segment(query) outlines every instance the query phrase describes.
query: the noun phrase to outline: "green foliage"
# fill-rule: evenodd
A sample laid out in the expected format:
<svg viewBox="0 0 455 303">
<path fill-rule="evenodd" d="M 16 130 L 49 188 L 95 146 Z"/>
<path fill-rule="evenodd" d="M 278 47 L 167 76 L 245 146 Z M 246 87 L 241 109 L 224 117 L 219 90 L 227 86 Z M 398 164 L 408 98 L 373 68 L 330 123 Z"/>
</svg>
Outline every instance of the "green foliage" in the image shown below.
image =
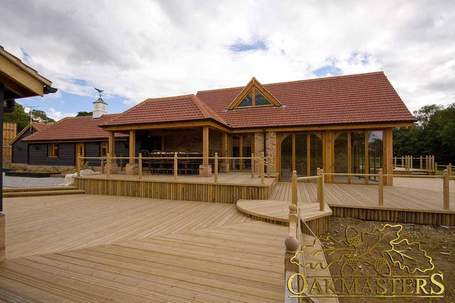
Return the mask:
<svg viewBox="0 0 455 303">
<path fill-rule="evenodd" d="M 76 116 L 78 117 L 83 116 L 92 116 L 92 112 L 80 111 Z"/>
<path fill-rule="evenodd" d="M 414 113 L 417 119 L 417 125 L 413 128 L 402 128 L 394 130 L 394 155 L 412 155 L 416 156 L 428 154 L 435 154 L 436 161 L 443 164 L 451 163 L 455 163 L 455 103 L 454 103 L 445 108 L 438 105 L 426 105 Z"/>
<path fill-rule="evenodd" d="M 33 113 L 33 119 L 34 121 L 45 122 L 56 122 L 53 119 L 48 117 L 44 111 L 40 110 L 33 110 L 32 115 Z"/>
<path fill-rule="evenodd" d="M 29 124 L 30 120 L 30 116 L 24 111 L 24 107 L 20 104 L 16 103 L 16 105 L 13 112 L 4 114 L 4 121 L 7 122 L 17 123 L 17 132 L 19 132 Z M 44 111 L 40 110 L 33 110 L 33 121 L 46 122 L 54 122 L 54 120 L 48 117 Z"/>
<path fill-rule="evenodd" d="M 8 122 L 17 123 L 17 131 L 19 132 L 29 124 L 30 119 L 28 115 L 24 110 L 24 107 L 21 105 L 16 103 L 16 105 L 13 112 L 4 114 L 4 122 Z"/>
</svg>

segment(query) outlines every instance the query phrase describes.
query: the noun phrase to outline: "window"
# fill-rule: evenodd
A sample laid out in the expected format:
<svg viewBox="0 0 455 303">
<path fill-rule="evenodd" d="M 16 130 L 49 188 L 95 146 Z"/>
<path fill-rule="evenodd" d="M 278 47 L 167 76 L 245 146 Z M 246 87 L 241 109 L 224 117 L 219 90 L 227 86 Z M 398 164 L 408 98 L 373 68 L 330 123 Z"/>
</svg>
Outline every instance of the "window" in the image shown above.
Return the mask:
<svg viewBox="0 0 455 303">
<path fill-rule="evenodd" d="M 272 105 L 270 101 L 263 96 L 260 92 L 253 88 L 244 98 L 237 107 L 261 106 L 265 106 Z"/>
<path fill-rule="evenodd" d="M 271 105 L 271 104 L 263 95 L 258 92 L 256 92 L 255 99 L 255 104 L 256 106 L 267 105 Z"/>
<path fill-rule="evenodd" d="M 108 143 L 105 142 L 101 143 L 100 152 L 101 157 L 105 157 L 107 154 L 107 144 Z"/>
<path fill-rule="evenodd" d="M 58 157 L 58 144 L 48 144 L 48 157 L 54 158 Z"/>
<path fill-rule="evenodd" d="M 251 95 L 249 93 L 241 102 L 239 105 L 239 107 L 252 106 L 253 104 L 253 99 Z"/>
</svg>

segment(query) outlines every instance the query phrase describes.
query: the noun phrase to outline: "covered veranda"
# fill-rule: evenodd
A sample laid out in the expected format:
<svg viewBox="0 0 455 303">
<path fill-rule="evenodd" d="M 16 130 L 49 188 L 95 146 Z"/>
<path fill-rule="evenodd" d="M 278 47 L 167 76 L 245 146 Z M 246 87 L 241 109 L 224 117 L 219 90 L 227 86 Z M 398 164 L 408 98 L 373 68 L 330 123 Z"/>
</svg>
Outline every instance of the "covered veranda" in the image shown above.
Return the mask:
<svg viewBox="0 0 455 303">
<path fill-rule="evenodd" d="M 124 173 L 131 175 L 139 175 L 139 158 L 141 158 L 141 174 L 165 174 L 172 175 L 176 169 L 178 175 L 198 175 L 202 177 L 209 177 L 213 175 L 216 165 L 218 173 L 246 172 L 259 176 L 261 172 L 261 166 L 264 167 L 266 160 L 261 152 L 256 151 L 254 140 L 254 134 L 234 134 L 227 128 L 212 121 L 205 121 L 195 122 L 190 122 L 149 124 L 145 125 L 130 125 L 122 127 L 108 127 L 104 129 L 110 133 L 106 157 L 118 160 L 113 162 L 112 172 Z M 115 147 L 116 137 L 119 133 L 128 135 L 128 157 L 117 157 Z M 179 159 L 176 167 L 174 157 Z M 263 172 L 267 172 L 266 167 Z"/>
</svg>

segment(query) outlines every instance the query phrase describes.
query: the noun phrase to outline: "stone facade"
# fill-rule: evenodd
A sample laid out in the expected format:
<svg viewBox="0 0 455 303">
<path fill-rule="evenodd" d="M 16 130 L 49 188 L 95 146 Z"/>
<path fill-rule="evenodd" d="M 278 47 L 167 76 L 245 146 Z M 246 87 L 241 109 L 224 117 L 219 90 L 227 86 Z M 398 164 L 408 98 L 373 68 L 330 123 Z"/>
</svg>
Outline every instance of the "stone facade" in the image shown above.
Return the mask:
<svg viewBox="0 0 455 303">
<path fill-rule="evenodd" d="M 264 134 L 261 132 L 257 132 L 255 133 L 254 134 L 254 153 L 255 157 L 257 157 L 261 156 L 264 151 Z M 255 163 L 255 165 L 254 170 L 256 174 L 259 174 L 259 167 L 258 163 Z"/>
<path fill-rule="evenodd" d="M 277 139 L 276 132 L 267 132 L 266 135 L 266 150 L 265 154 L 266 154 L 268 158 L 269 164 L 267 167 L 267 174 L 273 175 L 276 174 L 276 167 L 277 143 Z"/>
</svg>

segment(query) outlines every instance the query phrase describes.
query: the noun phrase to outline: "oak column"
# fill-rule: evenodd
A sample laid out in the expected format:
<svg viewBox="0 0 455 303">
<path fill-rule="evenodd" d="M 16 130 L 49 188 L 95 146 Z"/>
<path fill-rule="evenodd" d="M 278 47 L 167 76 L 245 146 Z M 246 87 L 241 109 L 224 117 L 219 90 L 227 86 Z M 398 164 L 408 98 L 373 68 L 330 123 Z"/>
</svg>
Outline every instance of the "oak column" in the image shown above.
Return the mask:
<svg viewBox="0 0 455 303">
<path fill-rule="evenodd" d="M 111 156 L 111 157 L 115 157 L 115 133 L 111 131 L 110 133 L 109 131 L 109 138 L 108 147 L 108 151 Z"/>
<path fill-rule="evenodd" d="M 135 155 L 136 137 L 136 131 L 134 130 L 130 130 L 129 135 L 129 162 L 130 164 L 134 164 L 135 162 L 135 158 L 134 160 Z"/>
<path fill-rule="evenodd" d="M 203 176 L 211 176 L 211 167 L 209 164 L 209 127 L 204 125 L 203 130 L 203 163 L 200 168 L 200 175 Z"/>
</svg>

